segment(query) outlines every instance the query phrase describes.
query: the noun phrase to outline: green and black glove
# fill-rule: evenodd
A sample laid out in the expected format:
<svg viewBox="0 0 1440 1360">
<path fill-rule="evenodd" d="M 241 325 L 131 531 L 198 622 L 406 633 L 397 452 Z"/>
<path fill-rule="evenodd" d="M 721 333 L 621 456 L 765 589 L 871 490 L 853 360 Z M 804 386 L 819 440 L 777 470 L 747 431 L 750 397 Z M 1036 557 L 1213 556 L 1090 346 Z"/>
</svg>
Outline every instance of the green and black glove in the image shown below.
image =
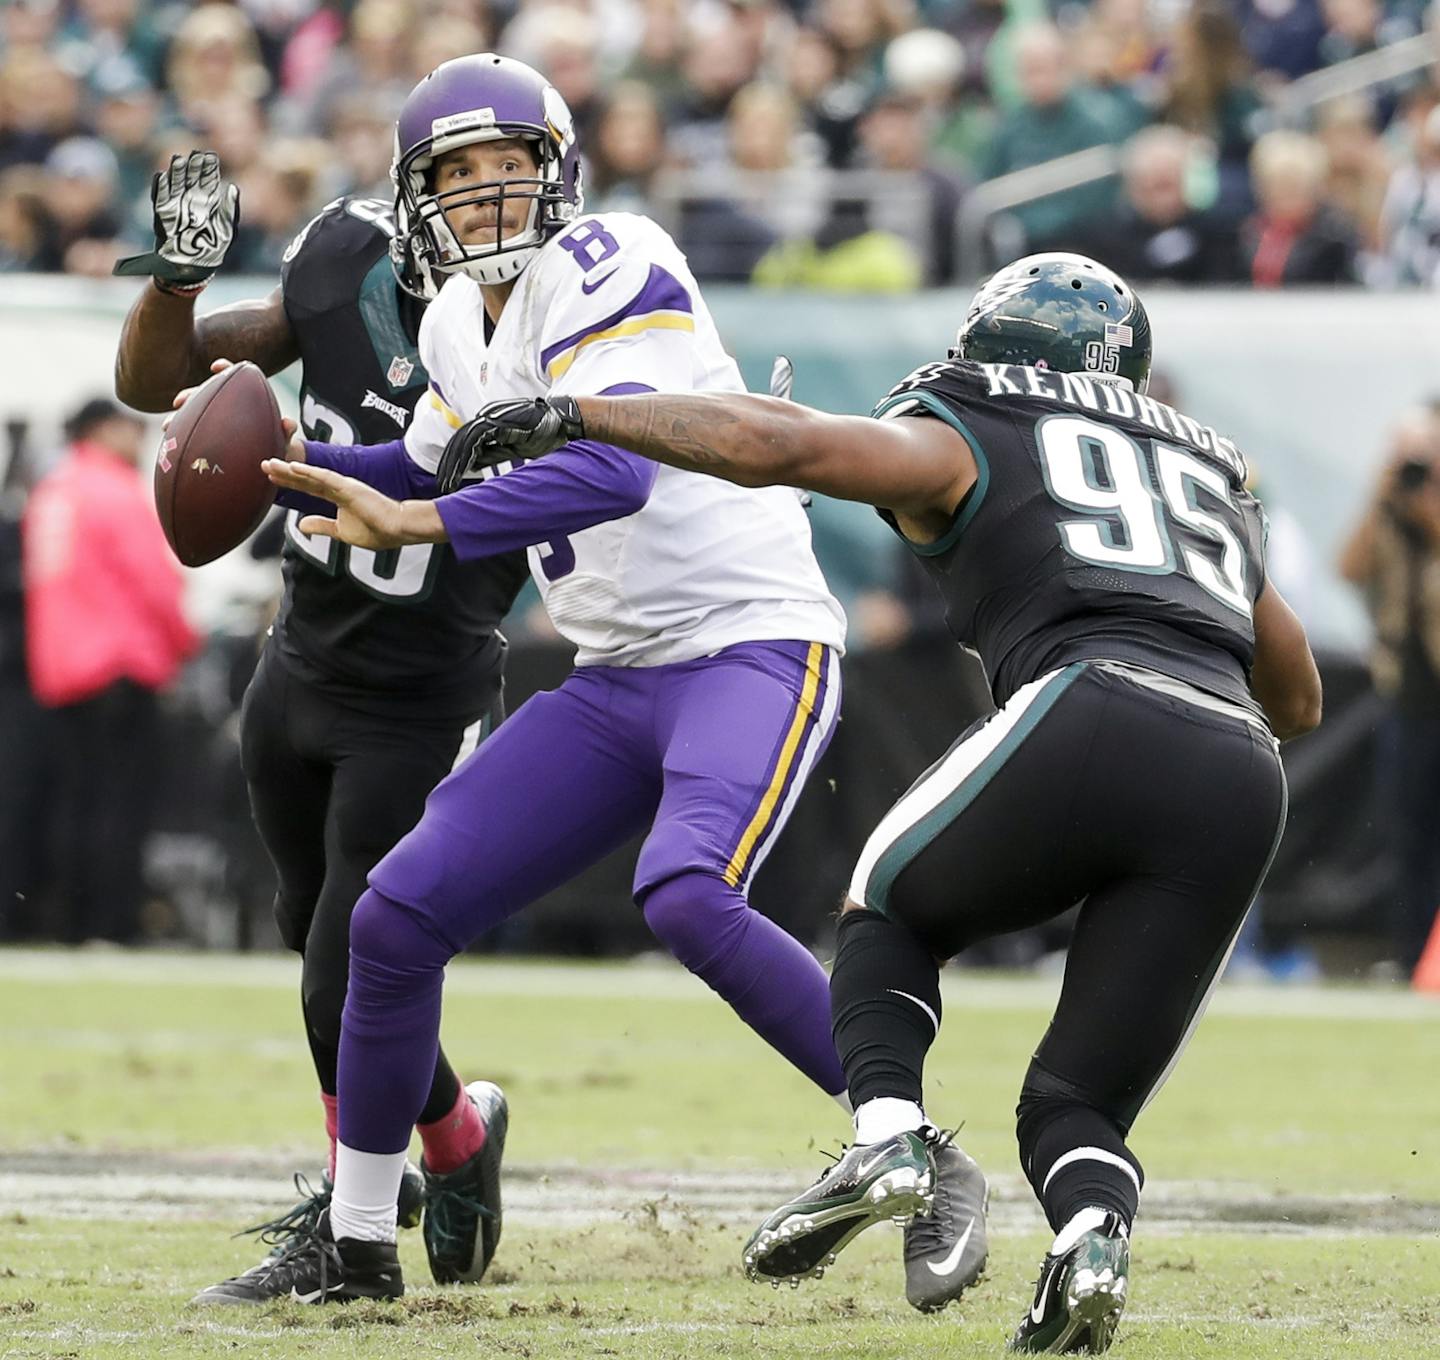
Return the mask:
<svg viewBox="0 0 1440 1360">
<path fill-rule="evenodd" d="M 159 171 L 152 179 L 151 196 L 154 207 L 155 250 L 117 261 L 113 271 L 115 275 L 151 275 L 163 290 L 189 295 L 200 291 L 220 267 L 231 244 L 240 219 L 238 187 L 222 180 L 218 155 L 208 151 L 192 151 L 185 156 L 173 155 L 168 170 Z"/>
</svg>

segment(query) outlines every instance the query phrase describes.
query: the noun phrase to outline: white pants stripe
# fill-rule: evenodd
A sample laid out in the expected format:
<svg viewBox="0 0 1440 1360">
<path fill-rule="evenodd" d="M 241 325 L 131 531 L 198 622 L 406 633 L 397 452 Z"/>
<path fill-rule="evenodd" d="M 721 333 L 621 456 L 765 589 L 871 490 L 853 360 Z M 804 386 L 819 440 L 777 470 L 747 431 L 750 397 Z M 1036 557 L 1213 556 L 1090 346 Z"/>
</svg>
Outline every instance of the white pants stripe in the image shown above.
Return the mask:
<svg viewBox="0 0 1440 1360">
<path fill-rule="evenodd" d="M 1060 1157 L 1051 1167 L 1041 1187 L 1042 1196 L 1058 1172 L 1067 1166 L 1080 1161 L 1095 1161 L 1114 1166 L 1122 1170 L 1134 1183 L 1137 1192 L 1141 1190 L 1140 1178 L 1134 1166 L 1123 1158 L 1107 1150 L 1091 1146 L 1087 1146 L 1074 1149 Z"/>
<path fill-rule="evenodd" d="M 487 730 L 490 716 L 488 713 L 464 729 L 459 746 L 451 767 L 452 771 L 458 768 L 477 748 L 480 740 Z"/>
<path fill-rule="evenodd" d="M 1017 727 L 1048 686 L 1061 672 L 1052 672 L 1021 687 L 986 723 L 957 745 L 892 806 L 868 838 L 852 876 L 849 895 L 853 901 L 875 909 L 881 904 L 867 900 L 872 875 L 881 857 L 897 840 L 933 811 L 962 785 Z"/>
</svg>

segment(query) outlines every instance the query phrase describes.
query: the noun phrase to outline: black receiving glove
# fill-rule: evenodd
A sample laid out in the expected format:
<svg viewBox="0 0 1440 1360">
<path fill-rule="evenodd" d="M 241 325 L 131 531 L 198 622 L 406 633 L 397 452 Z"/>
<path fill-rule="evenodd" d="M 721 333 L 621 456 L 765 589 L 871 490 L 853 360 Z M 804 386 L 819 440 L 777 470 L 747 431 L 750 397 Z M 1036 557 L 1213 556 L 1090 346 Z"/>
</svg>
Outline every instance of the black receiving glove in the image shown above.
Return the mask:
<svg viewBox="0 0 1440 1360">
<path fill-rule="evenodd" d="M 507 462 L 517 462 L 538 458 L 584 436 L 583 423 L 576 399 L 564 396 L 548 398 L 512 399 L 488 403 L 475 418 L 458 428 L 448 441 L 435 473 L 440 494 L 449 494 L 468 482 L 480 479 L 485 469 Z"/>
<path fill-rule="evenodd" d="M 155 250 L 118 261 L 112 271 L 117 275 L 151 275 L 162 286 L 171 285 L 174 291 L 189 292 L 200 290 L 220 267 L 231 244 L 239 219 L 239 188 L 222 180 L 218 155 L 208 151 L 192 151 L 185 156 L 172 156 L 168 170 L 159 171 L 152 179 L 151 194 L 154 211 Z"/>
</svg>

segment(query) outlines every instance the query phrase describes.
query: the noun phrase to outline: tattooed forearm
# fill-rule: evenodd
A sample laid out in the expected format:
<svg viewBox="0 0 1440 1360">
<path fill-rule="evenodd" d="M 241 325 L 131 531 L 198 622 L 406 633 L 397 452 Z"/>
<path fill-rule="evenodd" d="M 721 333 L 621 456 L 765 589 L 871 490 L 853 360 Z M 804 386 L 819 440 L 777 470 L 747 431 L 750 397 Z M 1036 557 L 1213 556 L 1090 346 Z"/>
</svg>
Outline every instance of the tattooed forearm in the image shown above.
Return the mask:
<svg viewBox="0 0 1440 1360">
<path fill-rule="evenodd" d="M 675 467 L 712 474 L 745 485 L 765 485 L 785 479 L 787 441 L 778 436 L 786 413 L 784 403 L 765 398 L 707 394 L 581 398 L 580 403 L 587 436 L 627 448 Z"/>
<path fill-rule="evenodd" d="M 196 343 L 206 374 L 213 359 L 251 360 L 268 375 L 276 373 L 298 359 L 299 354 L 293 331 L 282 307 L 255 303 L 239 303 L 198 318 L 195 328 Z"/>
<path fill-rule="evenodd" d="M 976 461 L 964 436 L 940 420 L 877 421 L 866 417 L 827 414 L 797 402 L 747 393 L 656 394 L 576 398 L 586 437 L 621 447 L 674 467 L 715 476 L 746 487 L 786 486 L 869 504 L 940 515 L 938 535 L 946 531 L 959 500 L 977 480 Z"/>
<path fill-rule="evenodd" d="M 699 416 L 687 413 L 684 398 L 656 397 L 647 401 L 628 423 L 634 427 L 635 436 L 648 448 L 656 446 L 674 456 L 680 465 L 714 473 L 721 473 L 735 466 L 734 459 L 718 443 L 724 427 L 732 427 L 737 423 L 734 417 L 722 411 L 709 412 Z"/>
</svg>

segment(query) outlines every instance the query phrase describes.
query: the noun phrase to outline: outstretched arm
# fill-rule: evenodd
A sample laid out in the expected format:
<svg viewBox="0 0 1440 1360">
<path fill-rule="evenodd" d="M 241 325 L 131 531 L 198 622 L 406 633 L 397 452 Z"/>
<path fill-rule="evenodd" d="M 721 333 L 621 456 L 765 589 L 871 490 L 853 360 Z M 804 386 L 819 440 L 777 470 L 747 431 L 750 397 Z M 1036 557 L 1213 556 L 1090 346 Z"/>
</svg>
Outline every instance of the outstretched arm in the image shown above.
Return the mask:
<svg viewBox="0 0 1440 1360">
<path fill-rule="evenodd" d="M 638 512 L 644 506 L 654 482 L 657 467 L 625 450 L 584 442 L 566 448 L 559 456 L 517 468 L 503 476 L 473 482 L 437 500 L 391 497 L 376 489 L 379 483 L 362 458 L 337 472 L 334 446 L 306 445 L 309 454 L 323 448 L 330 466 L 309 466 L 294 462 L 267 461 L 263 466 L 273 482 L 291 493 L 331 502 L 338 508 L 334 518 L 314 517 L 301 521 L 301 531 L 335 537 L 356 546 L 381 549 L 422 542 L 451 542 L 461 560 L 504 553 Z"/>
<path fill-rule="evenodd" d="M 709 474 L 746 486 L 788 485 L 914 514 L 951 511 L 977 477 L 976 462 L 964 437 L 941 420 L 901 418 L 887 420 L 831 415 L 786 400 L 736 393 L 543 398 L 532 402 L 495 403 L 456 435 L 467 435 L 479 461 L 540 456 L 574 439 L 587 438 L 629 449 L 647 458 L 679 468 Z"/>
<path fill-rule="evenodd" d="M 172 157 L 168 166 L 155 174 L 151 183 L 155 238 L 152 251 L 116 262 L 115 274 L 145 277 L 149 278 L 124 321 L 115 369 L 116 395 L 128 405 L 150 411 L 164 411 L 180 389 L 203 382 L 216 359 L 253 360 L 269 377 L 298 358 L 298 347 L 278 290 L 262 301 L 244 301 L 195 318 L 195 299 L 224 261 L 240 218 L 238 188 L 223 181 L 218 156 L 213 152 L 196 150 Z"/>
</svg>

